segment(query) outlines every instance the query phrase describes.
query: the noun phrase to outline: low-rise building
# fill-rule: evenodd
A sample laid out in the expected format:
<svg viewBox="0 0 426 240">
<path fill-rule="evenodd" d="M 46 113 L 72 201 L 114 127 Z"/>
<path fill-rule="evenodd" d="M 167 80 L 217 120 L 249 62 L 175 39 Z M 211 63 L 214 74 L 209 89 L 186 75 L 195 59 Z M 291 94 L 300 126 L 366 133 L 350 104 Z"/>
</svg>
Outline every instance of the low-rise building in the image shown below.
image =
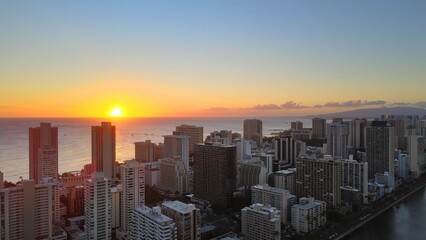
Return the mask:
<svg viewBox="0 0 426 240">
<path fill-rule="evenodd" d="M 247 240 L 262 240 L 266 239 L 277 240 L 281 239 L 281 223 L 280 211 L 273 207 L 268 207 L 258 203 L 250 206 L 251 207 L 246 207 L 241 210 L 241 216 L 242 232 Z"/>
<path fill-rule="evenodd" d="M 298 232 L 307 233 L 315 229 L 317 229 L 326 224 L 326 202 L 322 201 L 314 200 L 314 198 L 304 198 L 306 197 L 300 199 L 299 204 L 296 204 L 291 207 L 291 226 Z"/>
</svg>

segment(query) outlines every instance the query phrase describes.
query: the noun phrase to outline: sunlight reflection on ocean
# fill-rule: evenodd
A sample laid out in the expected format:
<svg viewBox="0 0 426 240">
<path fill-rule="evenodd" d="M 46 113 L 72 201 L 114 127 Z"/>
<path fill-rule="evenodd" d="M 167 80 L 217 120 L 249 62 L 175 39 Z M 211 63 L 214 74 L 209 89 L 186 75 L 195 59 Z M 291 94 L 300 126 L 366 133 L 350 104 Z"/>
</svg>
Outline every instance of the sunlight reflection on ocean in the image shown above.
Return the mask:
<svg viewBox="0 0 426 240">
<path fill-rule="evenodd" d="M 50 122 L 54 126 L 58 127 L 59 149 L 59 172 L 62 172 L 82 169 L 84 164 L 90 163 L 91 155 L 91 126 L 100 125 L 101 121 L 111 121 L 116 127 L 116 159 L 120 162 L 134 157 L 134 142 L 149 140 L 158 143 L 163 141 L 163 135 L 171 134 L 177 125 L 188 124 L 200 126 L 204 126 L 204 138 L 211 132 L 217 130 L 231 130 L 234 132 L 242 133 L 244 118 L 140 118 L 118 119 L 74 118 L 61 118 L 41 119 L 31 118 L 9 119 L 4 118 L 0 120 L 0 171 L 2 171 L 6 180 L 16 182 L 21 175 L 24 179 L 28 178 L 28 128 L 39 126 L 40 122 Z M 293 118 L 263 118 L 263 130 L 265 137 L 280 129 L 286 129 L 290 128 L 290 122 L 297 120 Z M 311 119 L 299 119 L 304 123 L 304 127 L 311 127 Z"/>
</svg>

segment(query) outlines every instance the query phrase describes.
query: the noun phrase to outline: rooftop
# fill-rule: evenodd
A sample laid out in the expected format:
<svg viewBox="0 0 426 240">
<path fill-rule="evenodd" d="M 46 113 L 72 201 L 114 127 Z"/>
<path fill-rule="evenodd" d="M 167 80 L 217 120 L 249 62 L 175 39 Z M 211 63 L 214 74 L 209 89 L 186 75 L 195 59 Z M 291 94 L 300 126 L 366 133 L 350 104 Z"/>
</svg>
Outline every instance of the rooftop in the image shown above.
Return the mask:
<svg viewBox="0 0 426 240">
<path fill-rule="evenodd" d="M 272 187 L 267 184 L 260 184 L 252 186 L 252 190 L 253 188 L 258 189 L 272 192 L 279 193 L 289 193 L 288 190 L 277 188 Z"/>
<path fill-rule="evenodd" d="M 172 219 L 162 214 L 161 213 L 161 209 L 158 207 L 153 207 L 152 209 L 144 205 L 142 205 L 138 207 L 133 210 L 141 214 L 155 222 L 163 225 L 172 223 L 173 221 Z"/>
<path fill-rule="evenodd" d="M 182 202 L 178 201 L 166 201 L 161 204 L 176 211 L 183 213 L 188 213 L 192 211 L 196 207 L 192 204 L 186 204 Z"/>
</svg>

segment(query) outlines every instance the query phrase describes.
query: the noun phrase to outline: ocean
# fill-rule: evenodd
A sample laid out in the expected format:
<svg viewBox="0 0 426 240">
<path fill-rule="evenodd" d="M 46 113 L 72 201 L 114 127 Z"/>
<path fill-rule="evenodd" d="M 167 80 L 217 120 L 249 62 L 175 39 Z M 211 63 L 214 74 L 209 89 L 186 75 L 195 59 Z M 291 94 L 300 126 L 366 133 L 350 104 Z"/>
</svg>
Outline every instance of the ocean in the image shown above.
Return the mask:
<svg viewBox="0 0 426 240">
<path fill-rule="evenodd" d="M 99 125 L 103 121 L 111 121 L 116 127 L 116 160 L 119 162 L 134 158 L 134 142 L 149 140 L 153 142 L 158 143 L 163 141 L 163 135 L 172 134 L 176 126 L 183 124 L 195 125 L 204 127 L 204 138 L 211 132 L 218 130 L 229 130 L 243 134 L 243 122 L 245 118 L 125 118 L 121 119 L 117 118 L 108 119 L 86 118 L 0 118 L 0 169 L 4 174 L 5 180 L 15 182 L 21 177 L 28 180 L 29 163 L 28 130 L 31 127 L 38 127 L 41 122 L 50 122 L 54 127 L 58 127 L 58 137 L 59 145 L 58 154 L 59 174 L 68 171 L 81 170 L 84 165 L 91 162 L 91 126 Z M 261 119 L 263 123 L 263 132 L 264 136 L 270 136 L 272 132 L 276 132 L 285 129 L 289 129 L 291 121 L 301 120 L 306 128 L 312 125 L 311 119 L 270 117 Z"/>
</svg>

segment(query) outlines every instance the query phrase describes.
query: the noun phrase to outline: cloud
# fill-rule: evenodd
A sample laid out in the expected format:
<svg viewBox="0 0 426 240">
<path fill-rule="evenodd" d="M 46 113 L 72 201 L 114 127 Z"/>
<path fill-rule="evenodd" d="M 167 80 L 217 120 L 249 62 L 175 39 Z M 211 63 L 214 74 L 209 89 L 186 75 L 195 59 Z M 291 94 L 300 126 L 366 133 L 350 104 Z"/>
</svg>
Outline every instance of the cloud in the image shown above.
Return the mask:
<svg viewBox="0 0 426 240">
<path fill-rule="evenodd" d="M 274 110 L 281 109 L 281 107 L 275 104 L 266 104 L 262 105 L 257 105 L 249 109 L 260 110 Z"/>
<path fill-rule="evenodd" d="M 283 104 L 281 104 L 281 108 L 286 109 L 298 109 L 311 108 L 308 106 L 301 105 L 293 101 L 289 101 Z"/>
<path fill-rule="evenodd" d="M 382 105 L 386 104 L 386 101 L 382 100 L 377 100 L 373 101 L 366 101 L 362 104 L 360 105 Z"/>
<path fill-rule="evenodd" d="M 229 111 L 233 110 L 238 111 L 257 110 L 262 111 L 274 110 L 287 109 L 299 109 L 316 108 L 339 107 L 346 108 L 368 106 L 374 106 L 379 105 L 383 107 L 387 102 L 383 100 L 376 100 L 370 101 L 364 100 L 357 99 L 341 102 L 328 102 L 324 104 L 318 104 L 310 106 L 297 103 L 293 101 L 288 101 L 280 105 L 276 104 L 264 104 L 256 105 L 252 107 L 244 108 L 236 108 L 214 107 L 206 109 L 206 111 Z M 419 102 L 415 104 L 416 106 L 426 108 L 426 102 Z M 413 105 L 406 103 L 395 103 L 392 105 L 404 105 L 402 104 Z"/>
<path fill-rule="evenodd" d="M 204 110 L 207 111 L 224 111 L 231 110 L 229 108 L 221 107 L 212 107 Z"/>
<path fill-rule="evenodd" d="M 359 100 L 351 100 L 343 102 L 328 102 L 323 105 L 323 107 L 353 107 L 366 106 L 381 105 L 386 104 L 386 101 L 381 100 L 369 101 L 362 101 L 358 99 Z"/>
</svg>

